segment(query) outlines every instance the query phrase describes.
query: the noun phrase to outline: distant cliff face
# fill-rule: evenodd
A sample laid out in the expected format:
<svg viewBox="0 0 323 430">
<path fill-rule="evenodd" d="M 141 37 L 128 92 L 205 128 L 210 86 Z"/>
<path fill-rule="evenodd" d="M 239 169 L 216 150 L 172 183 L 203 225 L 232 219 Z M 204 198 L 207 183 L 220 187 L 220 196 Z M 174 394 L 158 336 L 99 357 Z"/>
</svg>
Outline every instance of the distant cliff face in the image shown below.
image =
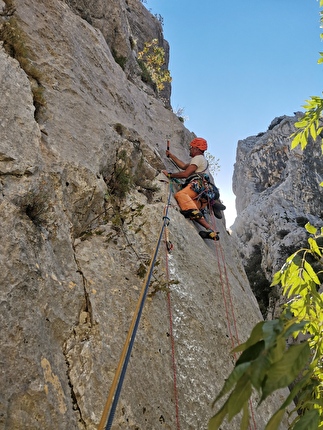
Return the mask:
<svg viewBox="0 0 323 430">
<path fill-rule="evenodd" d="M 181 159 L 188 160 L 188 145 L 193 135 L 139 76 L 132 39 L 139 45 L 156 34 L 164 47 L 159 21 L 148 13 L 140 1 L 8 0 L 1 2 L 0 31 L 2 42 L 0 46 L 0 208 L 1 212 L 0 235 L 0 317 L 1 367 L 0 426 L 7 430 L 48 430 L 97 429 L 142 286 L 144 276 L 155 249 L 169 191 L 160 172 L 162 168 L 174 169 L 165 156 L 166 138 L 170 139 L 172 151 Z M 176 425 L 176 402 L 182 429 L 193 430 L 205 428 L 213 412 L 210 405 L 233 366 L 230 354 L 233 345 L 244 340 L 261 315 L 236 250 L 236 244 L 226 232 L 224 222 L 218 222 L 216 226 L 221 238 L 219 243 L 202 241 L 195 225 L 180 214 L 173 198 L 169 210 L 169 238 L 174 246 L 167 265 L 165 241 L 160 249 L 112 429 L 174 429 Z M 278 407 L 280 396 L 275 396 L 253 412 L 259 428 L 264 428 L 269 415 Z M 174 376 L 167 293 L 170 287 L 176 372 Z M 223 429 L 237 429 L 238 422 L 223 425 Z M 177 380 L 178 401 L 173 393 L 175 375 Z M 120 65 L 120 57 L 126 57 L 124 70 Z M 167 282 L 167 266 L 171 278 Z"/>
<path fill-rule="evenodd" d="M 275 309 L 275 304 L 279 297 L 275 291 L 269 287 L 273 275 L 283 264 L 288 256 L 307 243 L 308 235 L 303 226 L 308 222 L 317 227 L 322 227 L 323 209 L 323 190 L 319 185 L 323 178 L 323 167 L 320 143 L 310 142 L 303 152 L 298 148 L 290 150 L 290 136 L 295 130 L 294 123 L 301 116 L 301 112 L 292 117 L 281 117 L 274 119 L 267 132 L 239 141 L 233 178 L 233 189 L 236 196 L 236 206 L 238 215 L 233 227 L 233 234 L 239 246 L 240 254 L 247 272 L 252 288 L 257 288 L 256 295 L 260 301 L 263 313 L 267 313 L 269 304 L 269 317 Z"/>
</svg>

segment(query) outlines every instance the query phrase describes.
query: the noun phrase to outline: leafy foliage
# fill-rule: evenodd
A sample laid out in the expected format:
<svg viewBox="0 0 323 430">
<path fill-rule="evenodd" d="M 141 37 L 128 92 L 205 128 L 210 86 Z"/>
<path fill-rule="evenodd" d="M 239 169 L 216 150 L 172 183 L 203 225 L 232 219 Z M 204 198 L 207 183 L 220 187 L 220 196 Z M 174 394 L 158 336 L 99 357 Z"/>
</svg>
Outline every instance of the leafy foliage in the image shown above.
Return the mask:
<svg viewBox="0 0 323 430">
<path fill-rule="evenodd" d="M 139 63 L 143 69 L 147 70 L 152 80 L 156 85 L 158 92 L 164 89 L 164 83 L 171 82 L 172 78 L 171 78 L 169 70 L 162 67 L 165 65 L 165 52 L 163 48 L 158 45 L 158 39 L 154 39 L 150 42 L 146 42 L 142 51 L 138 53 L 138 57 Z"/>
<path fill-rule="evenodd" d="M 127 154 L 126 150 L 123 149 L 117 152 L 117 160 L 115 165 L 114 172 L 112 176 L 107 182 L 108 187 L 111 195 L 123 200 L 130 190 L 133 185 L 132 164 L 131 160 Z"/>
<path fill-rule="evenodd" d="M 185 108 L 183 107 L 177 107 L 177 109 L 173 111 L 174 113 L 178 118 L 182 123 L 183 121 L 183 123 L 189 119 L 188 116 L 184 115 L 184 112 Z"/>
<path fill-rule="evenodd" d="M 295 123 L 296 128 L 298 129 L 292 136 L 293 139 L 291 145 L 292 149 L 300 145 L 303 150 L 306 146 L 310 135 L 314 141 L 319 137 L 323 129 L 320 123 L 320 119 L 322 118 L 323 104 L 323 98 L 316 96 L 311 96 L 310 100 L 306 100 L 306 104 L 302 106 L 305 110 L 303 117 L 299 121 Z M 323 52 L 319 52 L 320 56 L 318 60 L 318 64 L 323 64 Z M 320 19 L 321 27 L 323 27 L 323 11 L 320 11 Z M 320 0 L 320 7 L 323 7 L 323 0 Z M 322 154 L 323 152 L 323 144 L 321 143 Z M 320 34 L 321 39 L 323 39 L 323 33 Z"/>
<path fill-rule="evenodd" d="M 302 118 L 294 125 L 299 129 L 292 135 L 293 139 L 291 146 L 292 149 L 299 145 L 304 149 L 308 142 L 310 135 L 314 141 L 315 141 L 323 130 L 323 128 L 320 124 L 320 120 L 322 115 L 323 107 L 323 99 L 316 96 L 312 96 L 309 101 L 307 99 L 307 104 L 303 106 L 306 111 Z M 323 143 L 321 146 L 323 153 Z"/>
<path fill-rule="evenodd" d="M 206 151 L 204 154 L 208 162 L 208 168 L 211 174 L 214 176 L 220 171 L 220 163 L 219 165 L 220 160 L 215 158 L 215 156 L 210 153 Z"/>
<path fill-rule="evenodd" d="M 309 248 L 299 250 L 287 259 L 282 269 L 274 275 L 272 286 L 281 285 L 284 294 L 288 300 L 279 319 L 259 322 L 254 328 L 248 340 L 243 344 L 234 349 L 234 352 L 242 352 L 215 402 L 224 396 L 230 393 L 222 407 L 209 422 L 209 430 L 218 430 L 226 415 L 229 421 L 237 414 L 243 410 L 241 429 L 247 429 L 249 420 L 248 404 L 253 390 L 257 391 L 260 397 L 259 405 L 271 394 L 278 389 L 289 387 L 293 382 L 297 381 L 290 393 L 267 424 L 266 430 L 274 430 L 278 428 L 287 407 L 291 407 L 292 403 L 297 404 L 292 412 L 297 412 L 291 427 L 297 430 L 305 430 L 323 428 L 323 294 L 318 291 L 320 281 L 309 260 L 321 261 L 323 254 L 323 248 L 318 245 L 323 236 L 323 228 L 318 232 L 316 228 L 308 223 L 305 227 L 311 235 L 308 240 Z M 296 341 L 302 334 L 304 340 L 287 348 L 287 340 L 291 337 Z"/>
</svg>

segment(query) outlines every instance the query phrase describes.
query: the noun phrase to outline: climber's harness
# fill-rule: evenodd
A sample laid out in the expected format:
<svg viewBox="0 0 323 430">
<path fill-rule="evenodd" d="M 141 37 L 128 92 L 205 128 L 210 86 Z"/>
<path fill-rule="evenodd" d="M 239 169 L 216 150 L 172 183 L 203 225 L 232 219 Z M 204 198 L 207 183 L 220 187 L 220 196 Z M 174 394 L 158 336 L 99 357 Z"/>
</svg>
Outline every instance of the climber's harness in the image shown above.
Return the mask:
<svg viewBox="0 0 323 430">
<path fill-rule="evenodd" d="M 198 194 L 197 199 L 206 201 L 211 202 L 219 198 L 219 191 L 217 187 L 211 182 L 208 174 L 204 173 L 208 168 L 209 164 L 207 160 L 207 165 L 205 169 L 199 173 L 195 173 L 187 178 L 181 187 L 184 188 L 190 184 L 191 184 L 191 189 Z"/>
</svg>

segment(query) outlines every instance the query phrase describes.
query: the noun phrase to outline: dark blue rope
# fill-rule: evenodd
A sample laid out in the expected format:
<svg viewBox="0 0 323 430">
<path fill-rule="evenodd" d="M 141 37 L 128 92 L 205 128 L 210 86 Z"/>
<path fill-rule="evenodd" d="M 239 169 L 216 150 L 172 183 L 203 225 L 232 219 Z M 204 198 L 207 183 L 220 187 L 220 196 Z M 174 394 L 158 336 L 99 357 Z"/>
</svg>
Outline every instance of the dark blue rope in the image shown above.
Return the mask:
<svg viewBox="0 0 323 430">
<path fill-rule="evenodd" d="M 164 229 L 169 223 L 168 212 L 171 196 L 172 190 L 170 186 L 170 188 L 165 215 L 163 218 L 163 223 L 160 234 L 155 251 L 152 261 L 150 271 L 148 275 L 143 296 L 137 316 L 132 335 L 128 348 L 127 352 L 120 376 L 114 398 L 108 418 L 107 424 L 105 430 L 111 430 L 111 428 L 122 387 L 127 368 L 130 358 L 135 338 L 139 324 L 144 305 L 153 271 L 161 241 Z"/>
</svg>

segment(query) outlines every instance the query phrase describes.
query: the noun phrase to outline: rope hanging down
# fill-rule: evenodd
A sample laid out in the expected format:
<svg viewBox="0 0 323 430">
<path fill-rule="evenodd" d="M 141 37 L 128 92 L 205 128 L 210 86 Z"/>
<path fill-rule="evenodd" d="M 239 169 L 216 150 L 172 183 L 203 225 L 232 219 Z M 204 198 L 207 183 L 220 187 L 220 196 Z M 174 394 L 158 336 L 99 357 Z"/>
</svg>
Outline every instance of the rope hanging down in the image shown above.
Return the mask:
<svg viewBox="0 0 323 430">
<path fill-rule="evenodd" d="M 177 375 L 175 355 L 175 343 L 173 331 L 173 320 L 171 300 L 170 283 L 169 258 L 169 254 L 172 250 L 173 246 L 169 239 L 167 225 L 165 228 L 165 236 L 166 254 L 165 258 L 166 268 L 166 279 L 168 287 L 167 296 L 167 304 L 169 319 L 169 333 L 171 344 L 172 367 L 173 371 L 174 400 L 175 406 L 176 426 L 176 430 L 180 430 L 179 412 L 177 382 Z M 172 192 L 173 191 L 172 186 L 172 182 L 168 183 Z"/>
<path fill-rule="evenodd" d="M 120 358 L 119 362 L 110 390 L 102 415 L 98 428 L 98 430 L 103 430 L 106 422 L 107 422 L 105 430 L 110 430 L 113 422 L 114 416 L 118 402 L 127 368 L 130 358 L 135 338 L 138 328 L 140 320 L 152 275 L 162 238 L 164 230 L 169 223 L 168 212 L 171 196 L 171 189 L 170 187 L 165 214 L 163 217 L 163 222 L 160 231 L 158 240 L 149 266 L 135 311 L 131 323 L 129 330 Z"/>
<path fill-rule="evenodd" d="M 225 258 L 223 250 L 221 243 L 217 242 L 215 248 L 219 272 L 223 299 L 226 315 L 227 321 L 227 325 L 231 342 L 232 348 L 235 348 L 240 342 L 237 328 L 237 324 L 232 297 L 230 284 L 229 282 Z M 257 426 L 255 420 L 253 408 L 251 400 L 249 402 L 249 407 L 251 414 L 253 430 L 257 430 Z M 215 230 L 216 228 L 216 222 L 215 217 L 210 209 L 211 217 L 211 222 Z M 235 352 L 234 354 L 234 359 L 237 359 Z M 249 426 L 250 430 L 251 430 L 251 426 Z"/>
</svg>

